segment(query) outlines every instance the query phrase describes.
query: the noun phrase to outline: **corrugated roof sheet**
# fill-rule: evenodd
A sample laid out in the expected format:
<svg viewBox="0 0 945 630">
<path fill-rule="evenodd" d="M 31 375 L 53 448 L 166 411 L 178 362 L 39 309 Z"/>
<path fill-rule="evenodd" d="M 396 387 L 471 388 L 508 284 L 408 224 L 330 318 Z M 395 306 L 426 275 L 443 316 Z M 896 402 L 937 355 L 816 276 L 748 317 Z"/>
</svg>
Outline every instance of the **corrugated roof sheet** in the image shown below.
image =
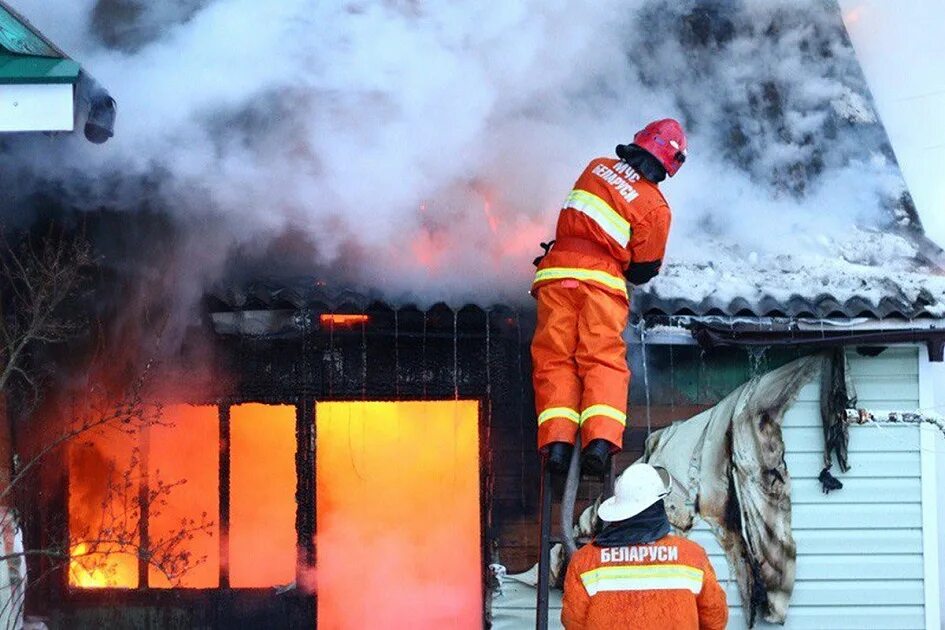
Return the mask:
<svg viewBox="0 0 945 630">
<path fill-rule="evenodd" d="M 204 296 L 212 328 L 220 335 L 236 335 L 272 339 L 297 337 L 324 330 L 331 325 L 319 320 L 321 314 L 365 314 L 370 317 L 362 324 L 352 326 L 338 325 L 338 333 L 384 332 L 411 331 L 430 336 L 444 335 L 477 336 L 492 334 L 527 339 L 534 320 L 532 315 L 503 304 L 486 305 L 469 303 L 449 304 L 442 302 L 421 306 L 406 301 L 396 302 L 387 301 L 375 294 L 348 289 L 330 287 L 312 280 L 295 278 L 287 281 L 269 280 L 215 287 Z"/>
<path fill-rule="evenodd" d="M 698 301 L 683 297 L 665 298 L 646 288 L 633 292 L 632 309 L 634 317 L 658 318 L 664 316 L 704 316 L 806 319 L 848 319 L 865 318 L 879 320 L 941 319 L 942 302 L 929 291 L 921 291 L 915 300 L 903 294 L 883 296 L 877 303 L 858 295 L 841 301 L 829 293 L 821 293 L 811 297 L 795 294 L 784 300 L 766 294 L 756 301 L 741 297 L 727 300 L 712 296 Z M 483 310 L 516 310 L 501 303 L 447 303 L 442 301 L 426 307 L 409 301 L 392 301 L 375 292 L 364 292 L 347 288 L 331 287 L 307 278 L 258 280 L 242 284 L 219 285 L 208 291 L 205 297 L 205 304 L 209 312 L 265 311 L 311 309 L 316 312 L 333 313 L 361 313 L 370 311 L 403 310 L 431 311 L 441 309 L 459 311 L 472 308 Z M 529 310 L 532 304 L 526 303 L 524 309 Z"/>
<path fill-rule="evenodd" d="M 384 298 L 380 293 L 373 291 L 362 291 L 341 287 L 333 287 L 309 278 L 255 280 L 240 284 L 226 284 L 213 287 L 205 296 L 205 304 L 210 312 L 250 311 L 255 310 L 292 310 L 305 308 L 328 313 L 357 313 L 382 310 L 403 310 L 434 311 L 442 309 L 461 311 L 472 308 L 484 311 L 497 310 L 513 310 L 507 305 L 496 303 L 448 303 L 442 300 L 426 307 L 410 300 L 394 301 Z"/>
<path fill-rule="evenodd" d="M 941 304 L 929 294 L 917 300 L 909 300 L 904 296 L 882 297 L 877 304 L 858 296 L 841 301 L 829 294 L 820 294 L 812 298 L 795 294 L 784 300 L 767 295 L 754 302 L 742 297 L 729 300 L 720 300 L 712 296 L 698 301 L 685 298 L 675 298 L 665 299 L 647 291 L 639 291 L 634 294 L 634 314 L 648 318 L 662 316 L 698 316 L 802 318 L 823 319 L 843 319 L 866 318 L 880 320 L 890 318 L 906 320 L 925 318 L 940 319 Z"/>
<path fill-rule="evenodd" d="M 839 251 L 834 258 L 797 255 L 745 255 L 734 248 L 728 248 L 710 241 L 697 254 L 706 256 L 707 260 L 670 260 L 656 279 L 633 292 L 634 312 L 645 316 L 678 315 L 746 317 L 911 319 L 922 318 L 945 319 L 945 275 L 937 261 L 913 252 L 898 256 L 889 244 L 892 239 L 903 241 L 901 237 L 878 237 L 868 241 L 869 234 L 862 233 L 864 260 L 849 260 Z"/>
</svg>

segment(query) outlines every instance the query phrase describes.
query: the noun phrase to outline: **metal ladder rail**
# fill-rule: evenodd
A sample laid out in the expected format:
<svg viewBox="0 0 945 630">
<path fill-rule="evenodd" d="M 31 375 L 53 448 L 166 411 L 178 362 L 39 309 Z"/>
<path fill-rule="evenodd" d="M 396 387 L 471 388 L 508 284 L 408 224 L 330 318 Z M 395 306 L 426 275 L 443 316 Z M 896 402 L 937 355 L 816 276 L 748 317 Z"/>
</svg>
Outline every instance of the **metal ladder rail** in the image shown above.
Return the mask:
<svg viewBox="0 0 945 630">
<path fill-rule="evenodd" d="M 536 630 L 547 630 L 548 624 L 550 588 L 550 565 L 552 498 L 552 474 L 543 460 L 541 466 L 540 502 L 540 543 L 538 567 L 536 624 Z"/>
<path fill-rule="evenodd" d="M 543 461 L 541 465 L 540 506 L 540 542 L 538 568 L 536 623 L 536 630 L 547 630 L 549 621 L 550 589 L 550 554 L 552 545 L 563 541 L 552 536 L 552 517 L 553 499 L 552 474 Z M 613 493 L 613 457 L 611 463 L 609 468 L 603 476 L 589 476 L 581 475 L 581 481 L 594 478 L 603 480 L 603 492 L 606 497 Z"/>
</svg>

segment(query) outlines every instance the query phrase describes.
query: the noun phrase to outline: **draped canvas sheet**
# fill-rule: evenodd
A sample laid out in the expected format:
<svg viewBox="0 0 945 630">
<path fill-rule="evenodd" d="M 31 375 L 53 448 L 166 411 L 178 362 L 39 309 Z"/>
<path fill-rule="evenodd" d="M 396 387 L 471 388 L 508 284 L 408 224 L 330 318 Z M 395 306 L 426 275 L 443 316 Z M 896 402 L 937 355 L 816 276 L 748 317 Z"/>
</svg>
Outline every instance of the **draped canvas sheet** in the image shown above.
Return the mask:
<svg viewBox="0 0 945 630">
<path fill-rule="evenodd" d="M 781 429 L 783 417 L 802 387 L 823 371 L 834 358 L 829 355 L 815 355 L 799 359 L 743 384 L 714 407 L 690 419 L 653 433 L 647 441 L 644 461 L 667 468 L 674 478 L 674 490 L 666 502 L 673 526 L 684 533 L 692 528 L 696 514 L 710 524 L 727 556 L 737 581 L 749 623 L 753 623 L 759 616 L 771 623 L 784 623 L 794 583 L 796 548 L 791 529 L 791 481 L 784 458 L 785 450 Z"/>
</svg>

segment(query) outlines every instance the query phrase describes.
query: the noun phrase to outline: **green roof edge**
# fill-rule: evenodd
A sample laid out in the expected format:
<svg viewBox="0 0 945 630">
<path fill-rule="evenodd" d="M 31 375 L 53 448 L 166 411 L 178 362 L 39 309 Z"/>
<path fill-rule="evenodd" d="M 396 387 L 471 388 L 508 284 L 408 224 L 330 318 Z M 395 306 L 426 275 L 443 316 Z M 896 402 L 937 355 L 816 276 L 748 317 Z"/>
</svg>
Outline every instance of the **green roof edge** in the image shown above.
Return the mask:
<svg viewBox="0 0 945 630">
<path fill-rule="evenodd" d="M 27 19 L 4 0 L 0 0 L 0 6 L 4 9 L 16 20 L 41 40 L 51 49 L 61 57 L 69 60 L 69 56 L 65 53 L 53 42 L 38 29 Z"/>
<path fill-rule="evenodd" d="M 0 51 L 0 85 L 23 84 L 73 84 L 77 82 L 81 68 L 78 63 L 70 59 L 60 59 L 34 56 L 6 54 Z"/>
</svg>

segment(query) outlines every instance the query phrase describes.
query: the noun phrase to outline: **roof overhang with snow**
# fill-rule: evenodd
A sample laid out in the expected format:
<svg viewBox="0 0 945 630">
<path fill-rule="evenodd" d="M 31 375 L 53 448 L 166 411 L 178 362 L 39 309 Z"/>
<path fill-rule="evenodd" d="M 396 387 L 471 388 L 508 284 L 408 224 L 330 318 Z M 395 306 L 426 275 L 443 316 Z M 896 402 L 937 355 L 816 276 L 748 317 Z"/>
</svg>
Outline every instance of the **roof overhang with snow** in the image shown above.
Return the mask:
<svg viewBox="0 0 945 630">
<path fill-rule="evenodd" d="M 648 343 L 700 342 L 703 346 L 805 344 L 871 341 L 928 343 L 934 357 L 941 357 L 945 319 L 945 252 L 926 236 L 900 171 L 835 1 L 788 4 L 767 12 L 732 3 L 708 2 L 689 12 L 680 8 L 666 23 L 695 48 L 694 57 L 708 62 L 673 82 L 705 87 L 705 80 L 732 78 L 719 64 L 740 65 L 741 71 L 724 92 L 726 114 L 711 121 L 721 135 L 720 146 L 735 153 L 723 159 L 730 174 L 748 173 L 753 182 L 767 182 L 766 187 L 746 187 L 761 200 L 789 201 L 784 212 L 803 210 L 797 217 L 771 212 L 760 218 L 746 213 L 761 209 L 748 204 L 736 219 L 763 229 L 730 229 L 730 213 L 717 220 L 711 203 L 695 224 L 686 246 L 671 251 L 658 278 L 632 292 L 633 319 L 638 330 L 661 331 L 645 337 Z M 680 89 L 674 92 L 683 111 L 696 110 L 705 88 L 692 94 Z M 848 170 L 857 182 L 882 180 L 890 185 L 870 188 L 868 194 L 841 181 Z M 804 81 L 795 73 L 776 69 L 778 56 L 790 56 L 788 68 L 805 68 Z M 737 153 L 747 129 L 765 142 L 745 145 L 755 152 Z M 834 89 L 830 96 L 811 89 L 806 80 Z M 810 193 L 819 189 L 844 192 L 822 198 Z M 839 214 L 845 223 L 843 228 L 826 228 Z M 677 214 L 684 218 L 692 209 L 681 203 Z M 793 126 L 798 119 L 811 123 L 811 128 Z M 754 232 L 764 232 L 768 240 L 754 238 Z M 768 92 L 758 95 L 757 85 L 767 86 Z M 882 177 L 870 170 L 881 166 Z"/>
</svg>

